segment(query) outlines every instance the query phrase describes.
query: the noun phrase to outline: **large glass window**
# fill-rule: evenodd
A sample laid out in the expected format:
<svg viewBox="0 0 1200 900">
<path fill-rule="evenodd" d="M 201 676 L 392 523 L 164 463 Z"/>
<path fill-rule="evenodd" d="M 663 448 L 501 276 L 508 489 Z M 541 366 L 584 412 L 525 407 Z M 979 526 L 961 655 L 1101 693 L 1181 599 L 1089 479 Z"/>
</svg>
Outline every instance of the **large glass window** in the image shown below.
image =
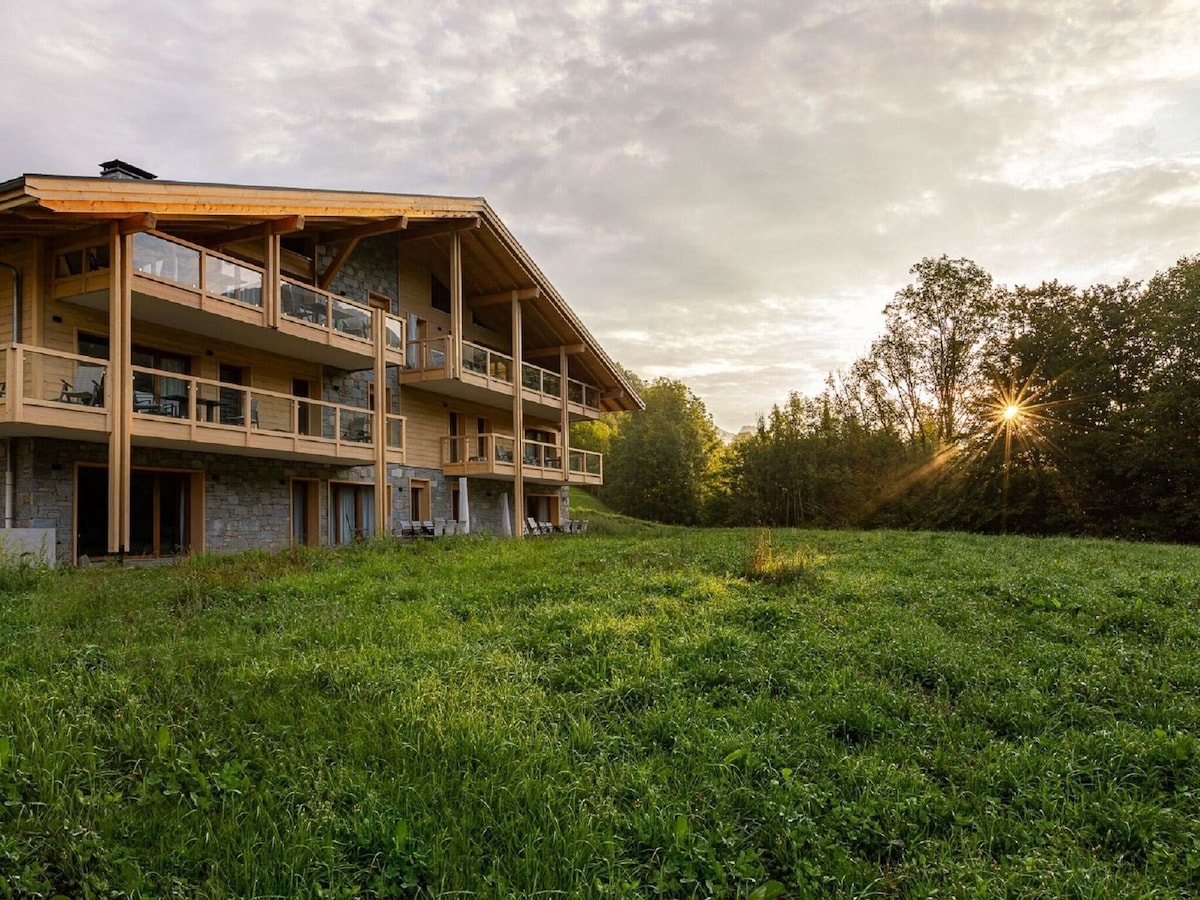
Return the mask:
<svg viewBox="0 0 1200 900">
<path fill-rule="evenodd" d="M 374 533 L 374 491 L 372 485 L 340 483 L 331 484 L 331 501 L 330 505 L 332 542 L 337 545 L 349 544 L 357 539 L 369 539 Z"/>
</svg>

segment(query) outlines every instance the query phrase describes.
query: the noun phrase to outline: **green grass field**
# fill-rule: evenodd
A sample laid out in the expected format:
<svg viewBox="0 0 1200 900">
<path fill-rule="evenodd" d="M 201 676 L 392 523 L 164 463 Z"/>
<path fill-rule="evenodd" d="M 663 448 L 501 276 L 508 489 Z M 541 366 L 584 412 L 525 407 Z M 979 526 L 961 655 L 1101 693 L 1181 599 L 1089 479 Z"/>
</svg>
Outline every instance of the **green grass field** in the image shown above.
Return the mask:
<svg viewBox="0 0 1200 900">
<path fill-rule="evenodd" d="M 462 539 L 200 560 L 160 570 L 7 572 L 0 601 L 0 896 L 142 897 L 665 896 L 1195 896 L 1200 882 L 1200 549 L 1165 546 L 907 533 L 772 532 L 769 546 L 755 532 L 658 529 L 592 511 L 592 534 L 514 542 Z"/>
</svg>

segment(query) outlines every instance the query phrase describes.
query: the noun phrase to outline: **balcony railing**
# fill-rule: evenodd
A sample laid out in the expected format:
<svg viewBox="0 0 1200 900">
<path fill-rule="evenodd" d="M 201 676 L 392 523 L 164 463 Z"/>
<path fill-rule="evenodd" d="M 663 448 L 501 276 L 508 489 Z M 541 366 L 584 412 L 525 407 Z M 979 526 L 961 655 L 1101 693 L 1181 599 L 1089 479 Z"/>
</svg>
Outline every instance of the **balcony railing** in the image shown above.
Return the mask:
<svg viewBox="0 0 1200 900">
<path fill-rule="evenodd" d="M 135 275 L 198 294 L 202 298 L 215 298 L 247 311 L 240 316 L 230 311 L 230 315 L 260 324 L 268 324 L 264 309 L 265 273 L 262 268 L 185 241 L 158 233 L 140 232 L 133 237 Z M 288 332 L 308 337 L 310 328 L 360 342 L 364 352 L 373 339 L 372 326 L 375 310 L 363 304 L 287 278 L 281 278 L 279 284 L 280 314 L 285 321 L 305 326 Z M 393 351 L 403 349 L 404 322 L 389 316 L 386 331 L 386 346 Z M 72 272 L 75 259 L 64 259 L 63 271 Z M 259 312 L 257 317 L 245 319 L 250 310 Z"/>
<path fill-rule="evenodd" d="M 562 468 L 561 448 L 555 444 L 526 439 L 523 443 L 523 466 L 531 468 L 556 470 L 561 472 Z"/>
<path fill-rule="evenodd" d="M 518 441 L 511 435 L 486 433 L 470 435 L 446 436 L 441 439 L 443 473 L 449 476 L 464 475 L 487 475 L 510 477 L 515 474 L 514 450 Z M 568 472 L 564 478 L 562 448 L 557 444 L 526 439 L 522 443 L 522 466 L 526 478 L 582 484 L 599 484 L 603 483 L 602 454 L 583 450 L 570 450 L 568 454 Z"/>
<path fill-rule="evenodd" d="M 142 422 L 182 420 L 206 430 L 253 433 L 263 437 L 284 436 L 294 438 L 299 446 L 329 445 L 332 450 L 349 445 L 371 445 L 373 438 L 373 421 L 375 413 L 367 409 L 156 369 L 134 367 L 133 413 Z M 384 443 L 391 450 L 404 451 L 407 421 L 402 415 L 385 416 Z"/>
<path fill-rule="evenodd" d="M 530 364 L 524 363 L 522 367 L 522 386 L 523 390 L 541 394 L 547 398 L 557 401 L 561 398 L 561 376 L 549 370 Z"/>
<path fill-rule="evenodd" d="M 201 292 L 209 296 L 260 309 L 263 304 L 264 273 L 262 269 L 205 248 L 155 233 L 139 232 L 133 238 L 133 268 L 137 274 Z"/>
<path fill-rule="evenodd" d="M 3 419 L 80 428 L 90 430 L 105 430 L 108 425 L 108 406 L 105 395 L 109 364 L 106 360 L 51 349 L 15 344 L 0 350 L 0 407 Z"/>
<path fill-rule="evenodd" d="M 460 474 L 481 474 L 499 472 L 511 474 L 514 466 L 515 438 L 508 435 L 489 433 L 470 435 L 446 436 L 441 439 L 443 469 L 448 470 L 458 469 Z M 457 474 L 454 470 L 446 474 Z"/>
<path fill-rule="evenodd" d="M 598 414 L 600 410 L 600 392 L 596 387 L 568 378 L 568 402 L 582 406 Z"/>
<path fill-rule="evenodd" d="M 421 371 L 432 370 L 445 370 L 447 362 L 448 336 L 443 335 L 436 337 L 417 340 L 411 340 L 406 344 L 405 368 L 409 370 Z"/>
<path fill-rule="evenodd" d="M 393 353 L 404 354 L 404 342 L 406 326 L 404 320 L 390 315 L 384 315 L 384 336 L 385 350 Z"/>
<path fill-rule="evenodd" d="M 511 393 L 511 386 L 513 379 L 514 361 L 512 357 L 464 340 L 462 368 L 464 372 L 482 376 L 503 386 L 505 391 Z"/>
<path fill-rule="evenodd" d="M 288 318 L 324 329 L 332 328 L 340 333 L 366 341 L 371 339 L 374 310 L 317 288 L 281 278 L 281 313 Z"/>
<path fill-rule="evenodd" d="M 571 449 L 568 454 L 568 466 L 572 482 L 588 484 L 603 484 L 603 455 L 597 452 L 575 449 Z"/>
</svg>

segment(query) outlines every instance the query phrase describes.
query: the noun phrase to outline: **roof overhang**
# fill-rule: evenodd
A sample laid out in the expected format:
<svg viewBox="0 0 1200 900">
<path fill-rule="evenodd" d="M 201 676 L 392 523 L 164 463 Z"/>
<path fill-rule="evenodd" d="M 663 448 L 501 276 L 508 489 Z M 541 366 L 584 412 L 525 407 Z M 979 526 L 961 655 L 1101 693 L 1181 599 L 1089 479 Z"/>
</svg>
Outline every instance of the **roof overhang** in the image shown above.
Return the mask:
<svg viewBox="0 0 1200 900">
<path fill-rule="evenodd" d="M 46 236 L 62 238 L 106 222 L 145 215 L 153 217 L 159 229 L 190 239 L 219 242 L 222 232 L 250 233 L 261 226 L 263 235 L 281 230 L 278 222 L 299 223 L 303 233 L 325 243 L 345 240 L 346 235 L 384 234 L 403 223 L 403 234 L 440 240 L 457 231 L 496 275 L 492 293 L 535 290 L 525 301 L 545 325 L 547 339 L 568 347 L 603 391 L 602 409 L 613 411 L 643 409 L 643 403 L 618 368 L 484 198 L 396 194 L 168 181 L 29 174 L 0 184 L 0 246 L 7 240 Z"/>
</svg>

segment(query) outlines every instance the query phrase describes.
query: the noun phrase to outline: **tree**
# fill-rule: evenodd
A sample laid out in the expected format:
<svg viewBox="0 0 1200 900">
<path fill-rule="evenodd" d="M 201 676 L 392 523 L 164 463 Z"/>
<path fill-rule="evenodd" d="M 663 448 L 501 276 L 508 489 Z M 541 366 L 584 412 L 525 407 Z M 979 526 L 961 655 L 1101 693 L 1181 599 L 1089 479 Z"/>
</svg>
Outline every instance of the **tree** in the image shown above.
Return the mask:
<svg viewBox="0 0 1200 900">
<path fill-rule="evenodd" d="M 950 260 L 945 254 L 938 259 L 926 258 L 909 269 L 917 280 L 898 292 L 885 309 L 886 335 L 871 348 L 909 420 L 910 431 L 914 431 L 919 421 L 922 401 L 932 405 L 936 440 L 946 444 L 958 436 L 966 407 L 964 393 L 975 386 L 985 343 L 1002 330 L 1002 306 L 989 274 L 968 259 Z"/>
<path fill-rule="evenodd" d="M 717 431 L 703 403 L 680 381 L 661 378 L 640 389 L 646 410 L 627 415 L 609 437 L 609 450 L 605 462 L 605 486 L 601 495 L 613 507 L 629 515 L 674 524 L 699 524 L 714 491 L 713 478 L 721 445 Z"/>
</svg>

